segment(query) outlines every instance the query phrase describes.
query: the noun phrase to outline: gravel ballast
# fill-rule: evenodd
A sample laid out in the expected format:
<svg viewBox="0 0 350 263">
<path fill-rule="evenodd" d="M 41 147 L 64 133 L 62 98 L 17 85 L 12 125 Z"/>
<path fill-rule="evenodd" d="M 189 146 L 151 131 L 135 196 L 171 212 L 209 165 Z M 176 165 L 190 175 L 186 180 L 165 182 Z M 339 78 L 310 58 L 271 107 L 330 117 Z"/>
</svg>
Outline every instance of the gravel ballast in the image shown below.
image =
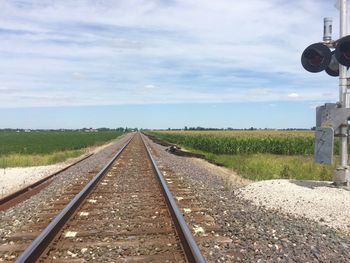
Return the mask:
<svg viewBox="0 0 350 263">
<path fill-rule="evenodd" d="M 232 243 L 222 246 L 208 247 L 212 256 L 208 262 L 349 262 L 350 254 L 350 237 L 343 232 L 335 230 L 303 217 L 284 212 L 280 209 L 268 209 L 260 202 L 255 203 L 248 199 L 243 197 L 240 188 L 248 187 L 246 181 L 237 179 L 235 174 L 231 172 L 231 180 L 227 179 L 228 170 L 224 173 L 213 168 L 211 164 L 204 165 L 196 159 L 176 156 L 165 151 L 166 147 L 151 143 L 157 161 L 163 170 L 170 170 L 181 178 L 194 190 L 201 201 L 201 206 L 206 207 L 217 224 L 222 227 L 223 235 L 232 239 Z M 287 199 L 295 197 L 291 194 Z"/>
</svg>

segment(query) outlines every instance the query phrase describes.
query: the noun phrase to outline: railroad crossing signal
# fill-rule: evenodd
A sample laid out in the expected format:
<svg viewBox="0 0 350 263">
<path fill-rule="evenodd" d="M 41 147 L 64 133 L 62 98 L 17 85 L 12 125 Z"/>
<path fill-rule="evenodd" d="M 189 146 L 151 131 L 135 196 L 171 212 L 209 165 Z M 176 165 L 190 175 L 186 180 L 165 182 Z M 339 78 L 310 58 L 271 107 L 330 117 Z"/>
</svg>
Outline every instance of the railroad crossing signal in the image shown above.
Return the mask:
<svg viewBox="0 0 350 263">
<path fill-rule="evenodd" d="M 331 76 L 339 76 L 339 64 L 344 65 L 342 66 L 350 67 L 350 35 L 349 35 L 336 41 L 333 41 L 321 43 L 315 43 L 307 47 L 302 54 L 301 59 L 302 66 L 308 71 L 314 73 L 320 72 L 324 70 Z M 334 48 L 333 52 L 330 48 Z"/>
<path fill-rule="evenodd" d="M 302 54 L 301 59 L 302 66 L 309 72 L 316 73 L 324 71 L 331 76 L 339 76 L 339 66 L 341 65 L 347 68 L 350 67 L 350 35 L 343 37 L 336 41 L 332 41 L 331 36 L 324 36 L 325 41 L 319 43 L 315 43 L 307 47 Z M 332 164 L 333 160 L 333 140 L 330 136 L 332 130 L 336 136 L 344 136 L 340 128 L 350 118 L 350 108 L 345 107 L 340 103 L 327 103 L 323 106 L 317 107 L 316 112 L 315 160 L 317 163 Z M 331 25 L 331 20 L 328 18 L 325 19 L 325 28 L 326 26 L 326 22 Z"/>
<path fill-rule="evenodd" d="M 305 49 L 301 57 L 301 65 L 308 71 L 314 73 L 325 71 L 329 75 L 334 77 L 339 76 L 339 102 L 335 103 L 326 103 L 325 105 L 317 107 L 316 112 L 315 152 L 315 162 L 329 164 L 333 163 L 333 156 L 334 136 L 340 136 L 340 141 L 339 148 L 340 162 L 333 174 L 333 180 L 336 185 L 350 185 L 350 168 L 348 165 L 348 121 L 350 118 L 350 103 L 349 80 L 347 76 L 347 71 L 350 66 L 350 35 L 347 35 L 347 0 L 339 0 L 340 8 L 340 38 L 337 40 L 332 40 L 332 18 L 324 18 L 324 33 L 322 42 L 312 44 Z"/>
</svg>

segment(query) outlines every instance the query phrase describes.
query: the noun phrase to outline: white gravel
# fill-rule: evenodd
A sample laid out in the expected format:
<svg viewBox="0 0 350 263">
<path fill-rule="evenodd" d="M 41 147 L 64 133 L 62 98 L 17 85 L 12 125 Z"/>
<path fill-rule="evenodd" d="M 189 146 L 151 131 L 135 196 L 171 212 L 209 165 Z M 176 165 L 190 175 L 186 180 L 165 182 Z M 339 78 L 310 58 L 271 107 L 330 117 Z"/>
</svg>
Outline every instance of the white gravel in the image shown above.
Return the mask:
<svg viewBox="0 0 350 263">
<path fill-rule="evenodd" d="M 285 180 L 281 179 L 279 180 L 271 180 L 256 182 L 242 188 L 238 191 L 238 196 L 251 201 L 255 204 L 265 206 L 269 209 L 276 209 L 282 212 L 304 217 L 317 221 L 321 224 L 329 226 L 350 233 L 350 190 L 337 188 L 331 185 L 331 182 L 309 181 Z"/>
<path fill-rule="evenodd" d="M 52 165 L 31 167 L 19 168 L 20 167 L 12 168 L 0 169 L 0 197 L 2 197 L 10 194 L 47 176 L 67 166 L 68 165 L 63 163 Z"/>
<path fill-rule="evenodd" d="M 84 155 L 74 158 L 69 159 L 64 162 L 59 163 L 52 165 L 41 166 L 27 167 L 1 168 L 0 171 L 0 198 L 8 195 L 40 180 L 54 173 L 75 162 L 82 158 L 87 154 L 92 153 L 96 153 L 100 151 L 113 144 L 113 142 L 109 142 L 97 147 L 90 147 L 85 150 L 86 153 Z"/>
</svg>

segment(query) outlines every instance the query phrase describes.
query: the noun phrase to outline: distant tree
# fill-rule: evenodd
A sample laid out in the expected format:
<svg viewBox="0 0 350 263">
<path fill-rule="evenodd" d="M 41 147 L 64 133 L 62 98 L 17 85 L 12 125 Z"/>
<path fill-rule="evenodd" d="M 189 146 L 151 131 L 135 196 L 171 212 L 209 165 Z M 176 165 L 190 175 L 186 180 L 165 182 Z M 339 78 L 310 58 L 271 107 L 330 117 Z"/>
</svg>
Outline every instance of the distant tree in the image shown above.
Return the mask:
<svg viewBox="0 0 350 263">
<path fill-rule="evenodd" d="M 109 131 L 110 129 L 111 128 L 102 127 L 97 129 L 99 131 Z"/>
</svg>

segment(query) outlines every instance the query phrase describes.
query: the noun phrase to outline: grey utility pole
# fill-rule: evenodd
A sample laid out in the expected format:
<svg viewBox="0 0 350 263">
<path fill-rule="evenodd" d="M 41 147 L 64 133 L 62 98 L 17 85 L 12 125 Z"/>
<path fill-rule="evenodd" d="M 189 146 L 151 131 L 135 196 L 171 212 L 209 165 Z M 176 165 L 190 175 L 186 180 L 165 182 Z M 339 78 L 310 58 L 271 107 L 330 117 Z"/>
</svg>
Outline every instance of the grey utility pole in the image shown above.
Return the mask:
<svg viewBox="0 0 350 263">
<path fill-rule="evenodd" d="M 333 178 L 334 184 L 340 185 L 349 184 L 350 180 L 350 173 L 348 163 L 348 122 L 343 122 L 340 127 L 340 134 L 339 132 L 340 140 L 339 150 L 340 158 L 340 162 L 334 172 Z M 347 67 L 339 64 L 339 101 L 342 108 L 349 108 L 349 96 L 347 90 L 348 86 L 347 71 Z M 339 0 L 340 4 L 339 8 L 340 12 L 340 38 L 347 36 L 347 0 Z"/>
</svg>

